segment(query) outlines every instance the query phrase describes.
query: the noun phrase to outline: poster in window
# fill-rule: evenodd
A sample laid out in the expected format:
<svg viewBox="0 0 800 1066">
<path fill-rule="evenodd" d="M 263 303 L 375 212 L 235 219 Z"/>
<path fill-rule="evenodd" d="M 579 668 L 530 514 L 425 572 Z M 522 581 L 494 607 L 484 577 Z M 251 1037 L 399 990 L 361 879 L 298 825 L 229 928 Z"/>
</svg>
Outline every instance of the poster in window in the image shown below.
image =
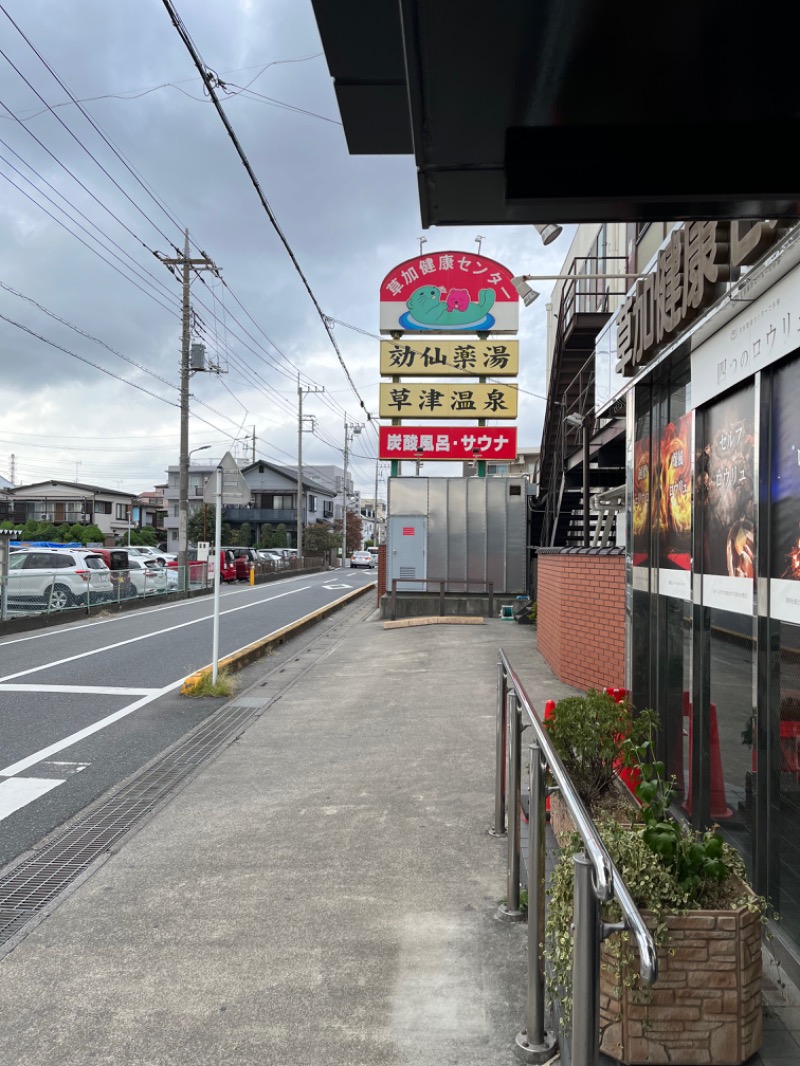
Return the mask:
<svg viewBox="0 0 800 1066">
<path fill-rule="evenodd" d="M 647 567 L 649 562 L 651 499 L 651 468 L 650 439 L 649 433 L 634 442 L 632 530 L 633 546 L 633 566 L 638 567 Z"/>
<path fill-rule="evenodd" d="M 752 386 L 723 399 L 706 410 L 705 441 L 699 443 L 695 466 L 697 506 L 703 508 L 703 603 L 708 606 L 750 615 L 753 608 L 753 581 L 755 574 L 754 478 L 754 391 Z"/>
<path fill-rule="evenodd" d="M 788 622 L 800 623 L 800 423 L 797 412 L 800 407 L 800 360 L 795 360 L 776 373 L 773 386 L 771 480 L 771 562 L 770 603 L 772 616 Z"/>
<path fill-rule="evenodd" d="M 660 437 L 658 478 L 659 488 L 659 525 L 660 559 L 659 590 L 662 595 L 670 595 L 689 600 L 691 591 L 692 484 L 693 480 L 692 457 L 692 415 L 690 411 L 667 425 Z"/>
</svg>

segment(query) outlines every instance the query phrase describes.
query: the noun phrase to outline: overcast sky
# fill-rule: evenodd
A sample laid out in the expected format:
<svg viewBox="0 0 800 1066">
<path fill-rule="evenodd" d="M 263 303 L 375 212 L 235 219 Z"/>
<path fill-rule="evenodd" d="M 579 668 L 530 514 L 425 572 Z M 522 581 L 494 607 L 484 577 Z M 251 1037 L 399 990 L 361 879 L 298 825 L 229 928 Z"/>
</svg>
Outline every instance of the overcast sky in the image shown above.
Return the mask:
<svg viewBox="0 0 800 1066">
<path fill-rule="evenodd" d="M 210 446 L 201 458 L 250 454 L 255 430 L 257 456 L 292 467 L 297 462 L 297 382 L 326 391 L 304 397 L 304 413 L 315 417 L 315 430 L 302 438 L 304 463 L 342 466 L 345 418 L 365 422 L 365 410 L 376 418 L 354 442 L 351 468 L 357 488 L 371 496 L 375 485 L 379 370 L 378 295 L 381 280 L 396 264 L 419 253 L 450 249 L 476 251 L 477 229 L 421 227 L 413 157 L 350 157 L 309 0 L 176 0 L 175 6 L 203 60 L 225 84 L 221 102 L 273 213 L 323 312 L 334 321 L 341 362 L 288 252 L 277 234 L 213 105 L 204 93 L 197 71 L 161 0 L 87 0 L 65 5 L 46 0 L 0 0 L 0 397 L 0 473 L 20 485 L 56 477 L 139 493 L 164 481 L 167 465 L 178 463 L 181 285 L 153 253 L 174 256 L 188 227 L 194 257 L 204 253 L 218 266 L 225 286 L 208 272 L 191 284 L 196 336 L 223 373 L 195 374 L 191 381 L 190 449 Z M 544 410 L 545 306 L 551 283 L 540 282 L 541 299 L 520 313 L 519 444 L 539 445 Z M 482 252 L 518 273 L 552 274 L 561 270 L 574 227 L 545 250 L 532 227 L 483 227 Z M 456 466 L 428 463 L 427 474 L 456 475 Z M 388 464 L 381 465 L 381 494 L 384 498 Z"/>
</svg>

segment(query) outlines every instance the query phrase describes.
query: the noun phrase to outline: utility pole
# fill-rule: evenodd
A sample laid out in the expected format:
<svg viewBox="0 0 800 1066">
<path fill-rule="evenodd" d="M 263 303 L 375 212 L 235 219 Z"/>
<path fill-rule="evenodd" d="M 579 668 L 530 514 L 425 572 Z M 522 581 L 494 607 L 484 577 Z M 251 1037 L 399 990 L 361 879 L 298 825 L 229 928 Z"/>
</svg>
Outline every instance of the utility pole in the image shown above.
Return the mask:
<svg viewBox="0 0 800 1066">
<path fill-rule="evenodd" d="M 379 470 L 380 460 L 376 457 L 375 480 L 374 507 L 373 510 L 374 541 L 376 547 L 379 543 L 378 514 L 378 490 Z"/>
<path fill-rule="evenodd" d="M 191 331 L 190 285 L 192 269 L 209 269 L 218 273 L 213 261 L 204 256 L 200 258 L 189 258 L 189 234 L 187 228 L 184 233 L 184 252 L 182 257 L 168 258 L 159 254 L 158 258 L 168 267 L 182 267 L 182 334 L 180 376 L 180 427 L 178 563 L 179 581 L 185 581 L 184 589 L 188 589 L 187 551 L 188 545 L 189 416 L 190 335 Z"/>
<path fill-rule="evenodd" d="M 344 461 L 342 529 L 342 567 L 345 568 L 347 553 L 346 549 L 347 519 L 347 478 L 349 451 L 349 444 L 352 437 L 361 433 L 363 425 L 355 423 L 349 423 L 346 417 L 344 425 L 345 430 Z"/>
<path fill-rule="evenodd" d="M 324 388 L 318 387 L 301 387 L 299 371 L 298 374 L 298 447 L 296 521 L 297 525 L 296 542 L 298 560 L 303 558 L 303 524 L 305 509 L 304 504 L 302 458 L 302 435 L 304 431 L 303 400 L 304 393 L 313 393 L 324 392 Z"/>
<path fill-rule="evenodd" d="M 256 428 L 254 424 L 252 435 L 252 462 L 254 463 L 256 460 Z"/>
</svg>

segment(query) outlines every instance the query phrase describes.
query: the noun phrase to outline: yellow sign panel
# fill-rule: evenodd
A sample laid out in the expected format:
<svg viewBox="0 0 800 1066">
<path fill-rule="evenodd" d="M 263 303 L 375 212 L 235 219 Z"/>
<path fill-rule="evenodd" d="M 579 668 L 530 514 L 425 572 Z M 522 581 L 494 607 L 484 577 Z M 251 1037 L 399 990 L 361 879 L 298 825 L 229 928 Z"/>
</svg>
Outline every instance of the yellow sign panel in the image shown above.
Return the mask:
<svg viewBox="0 0 800 1066">
<path fill-rule="evenodd" d="M 443 419 L 515 419 L 517 415 L 517 389 L 515 385 L 464 382 L 398 383 L 380 383 L 379 418 L 421 419 L 432 418 Z"/>
<path fill-rule="evenodd" d="M 429 375 L 448 376 L 471 376 L 512 377 L 517 376 L 519 368 L 519 344 L 518 340 L 498 341 L 473 341 L 465 340 L 432 341 L 414 339 L 380 342 L 380 373 L 384 375 L 420 377 Z"/>
</svg>

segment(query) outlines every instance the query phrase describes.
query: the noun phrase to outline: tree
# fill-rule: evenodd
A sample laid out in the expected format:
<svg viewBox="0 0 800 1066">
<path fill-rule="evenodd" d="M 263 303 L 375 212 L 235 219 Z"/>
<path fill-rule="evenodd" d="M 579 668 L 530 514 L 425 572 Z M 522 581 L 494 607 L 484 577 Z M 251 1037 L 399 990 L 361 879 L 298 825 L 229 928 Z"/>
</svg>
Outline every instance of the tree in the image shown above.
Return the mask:
<svg viewBox="0 0 800 1066">
<path fill-rule="evenodd" d="M 81 540 L 83 544 L 94 543 L 104 544 L 105 540 L 105 533 L 97 526 L 92 524 L 82 527 L 82 533 Z"/>
<path fill-rule="evenodd" d="M 275 546 L 274 542 L 274 532 L 271 523 L 265 523 L 261 528 L 260 535 L 257 546 L 260 548 L 270 548 Z"/>
<path fill-rule="evenodd" d="M 288 547 L 287 529 L 284 523 L 279 523 L 275 531 L 275 541 L 274 546 L 279 548 Z"/>
<path fill-rule="evenodd" d="M 249 547 L 252 543 L 252 530 L 250 524 L 247 522 L 243 522 L 239 529 L 239 545 Z"/>
<path fill-rule="evenodd" d="M 348 556 L 354 551 L 361 550 L 362 544 L 362 524 L 360 515 L 348 511 L 347 516 L 346 539 L 346 551 Z M 338 546 L 341 547 L 342 531 L 342 524 L 340 519 L 335 522 L 335 528 L 338 532 Z"/>
<path fill-rule="evenodd" d="M 157 542 L 157 538 L 155 530 L 150 527 L 144 528 L 135 528 L 130 530 L 130 544 L 134 546 L 155 546 Z M 126 533 L 122 539 L 123 544 L 128 544 L 128 536 Z"/>
<path fill-rule="evenodd" d="M 215 524 L 215 506 L 203 504 L 202 506 L 193 511 L 189 517 L 187 528 L 188 539 L 190 543 L 196 544 L 201 541 L 214 542 Z"/>
<path fill-rule="evenodd" d="M 338 540 L 334 531 L 325 525 L 315 524 L 304 528 L 303 537 L 303 554 L 321 556 L 326 556 L 337 548 L 340 542 L 340 534 Z"/>
</svg>

